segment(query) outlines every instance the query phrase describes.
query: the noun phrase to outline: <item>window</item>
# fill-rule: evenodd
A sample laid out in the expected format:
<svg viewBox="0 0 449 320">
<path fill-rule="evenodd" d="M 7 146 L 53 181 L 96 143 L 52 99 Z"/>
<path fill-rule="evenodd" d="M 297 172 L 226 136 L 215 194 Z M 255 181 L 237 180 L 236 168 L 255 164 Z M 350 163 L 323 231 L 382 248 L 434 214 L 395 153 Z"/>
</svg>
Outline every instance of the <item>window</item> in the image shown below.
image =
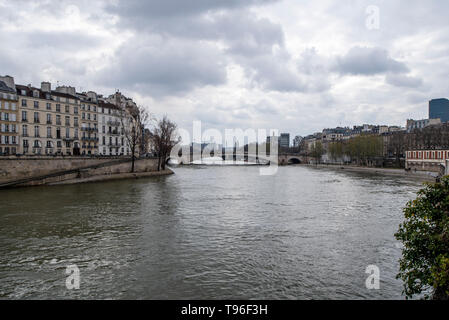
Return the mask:
<svg viewBox="0 0 449 320">
<path fill-rule="evenodd" d="M 62 142 L 61 141 L 57 141 L 57 147 L 60 148 L 62 147 Z"/>
<path fill-rule="evenodd" d="M 65 107 L 65 112 L 68 113 L 70 112 L 70 107 L 71 106 L 67 105 Z"/>
<path fill-rule="evenodd" d="M 91 115 L 89 112 L 87 115 L 87 119 L 90 120 L 91 119 Z"/>
<path fill-rule="evenodd" d="M 23 146 L 24 148 L 28 148 L 29 144 L 28 145 L 28 140 L 23 140 Z"/>
<path fill-rule="evenodd" d="M 35 126 L 34 129 L 34 133 L 35 137 L 39 137 L 40 136 L 39 131 L 39 126 Z"/>
<path fill-rule="evenodd" d="M 75 129 L 74 134 L 75 139 L 78 139 L 78 129 Z"/>
<path fill-rule="evenodd" d="M 61 132 L 60 128 L 57 128 L 56 133 L 56 137 L 57 139 L 61 139 Z"/>
<path fill-rule="evenodd" d="M 56 125 L 61 125 L 61 116 L 60 115 L 56 115 Z"/>
<path fill-rule="evenodd" d="M 22 122 L 27 122 L 27 112 L 26 111 L 22 111 Z"/>
<path fill-rule="evenodd" d="M 51 110 L 51 103 L 46 103 L 46 108 L 47 110 Z"/>
<path fill-rule="evenodd" d="M 78 107 L 74 107 L 74 114 L 78 114 Z"/>
<path fill-rule="evenodd" d="M 47 114 L 47 124 L 52 124 L 51 114 Z"/>
<path fill-rule="evenodd" d="M 66 128 L 66 138 L 70 138 L 70 128 Z"/>
<path fill-rule="evenodd" d="M 27 106 L 27 100 L 26 99 L 22 99 L 22 106 L 25 107 Z"/>
<path fill-rule="evenodd" d="M 39 108 L 39 102 L 38 101 L 34 101 L 34 108 Z"/>
<path fill-rule="evenodd" d="M 65 119 L 65 124 L 66 126 L 70 126 L 70 116 L 66 116 Z"/>
<path fill-rule="evenodd" d="M 56 104 L 56 111 L 59 112 L 60 112 L 60 104 Z"/>
<path fill-rule="evenodd" d="M 51 131 L 52 128 L 51 127 L 47 127 L 47 138 L 52 138 L 52 129 Z"/>
<path fill-rule="evenodd" d="M 77 127 L 78 127 L 78 117 L 74 117 L 74 126 Z"/>
<path fill-rule="evenodd" d="M 102 138 L 102 144 L 105 145 L 106 144 L 105 137 L 104 135 Z"/>
<path fill-rule="evenodd" d="M 34 112 L 34 123 L 39 123 L 40 122 L 39 119 L 39 113 L 38 112 Z"/>
<path fill-rule="evenodd" d="M 22 128 L 22 135 L 25 137 L 29 136 L 28 135 L 28 129 L 27 125 L 23 125 Z"/>
<path fill-rule="evenodd" d="M 83 111 L 82 115 L 82 119 L 85 119 L 85 113 Z"/>
</svg>

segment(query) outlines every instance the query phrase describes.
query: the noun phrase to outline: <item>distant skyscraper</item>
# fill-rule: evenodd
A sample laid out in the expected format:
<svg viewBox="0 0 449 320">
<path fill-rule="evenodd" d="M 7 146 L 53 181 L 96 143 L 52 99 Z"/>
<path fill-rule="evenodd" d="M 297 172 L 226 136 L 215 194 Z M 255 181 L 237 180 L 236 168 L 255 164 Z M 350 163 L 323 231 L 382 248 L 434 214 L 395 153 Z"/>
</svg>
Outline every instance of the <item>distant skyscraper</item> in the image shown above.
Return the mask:
<svg viewBox="0 0 449 320">
<path fill-rule="evenodd" d="M 290 145 L 290 134 L 288 133 L 281 133 L 279 139 L 279 146 L 282 148 L 288 148 Z"/>
<path fill-rule="evenodd" d="M 442 123 L 443 122 L 449 122 L 449 100 L 444 98 L 440 99 L 434 99 L 430 101 L 429 102 L 429 119 L 435 119 L 440 118 Z"/>
</svg>

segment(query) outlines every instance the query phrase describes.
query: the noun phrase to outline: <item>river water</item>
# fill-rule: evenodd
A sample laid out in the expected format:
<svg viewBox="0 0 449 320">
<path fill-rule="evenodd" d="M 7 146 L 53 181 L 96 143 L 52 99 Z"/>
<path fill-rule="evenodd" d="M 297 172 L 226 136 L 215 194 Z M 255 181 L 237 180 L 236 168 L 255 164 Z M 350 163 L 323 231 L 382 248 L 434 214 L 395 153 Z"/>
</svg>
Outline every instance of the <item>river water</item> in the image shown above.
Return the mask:
<svg viewBox="0 0 449 320">
<path fill-rule="evenodd" d="M 395 277 L 401 252 L 400 245 L 393 236 L 402 220 L 402 207 L 415 196 L 422 184 L 399 177 L 377 176 L 367 173 L 352 173 L 298 166 L 281 167 L 274 176 L 259 176 L 259 167 L 216 167 L 197 166 L 174 168 L 175 175 L 143 179 L 61 186 L 23 188 L 0 191 L 0 298 L 19 299 L 95 298 L 100 299 L 402 299 L 402 284 Z M 379 290 L 368 290 L 365 285 L 367 265 L 379 266 L 381 283 Z M 66 267 L 75 264 L 80 272 L 80 290 L 67 290 L 66 285 Z"/>
</svg>

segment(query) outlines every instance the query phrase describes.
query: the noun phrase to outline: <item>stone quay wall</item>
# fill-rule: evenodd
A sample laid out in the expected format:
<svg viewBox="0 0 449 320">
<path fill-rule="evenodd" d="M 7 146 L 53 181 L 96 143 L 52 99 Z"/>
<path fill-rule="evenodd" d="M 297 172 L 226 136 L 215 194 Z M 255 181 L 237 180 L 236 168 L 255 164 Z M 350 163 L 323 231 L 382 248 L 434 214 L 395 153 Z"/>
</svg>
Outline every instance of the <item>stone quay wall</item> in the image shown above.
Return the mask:
<svg viewBox="0 0 449 320">
<path fill-rule="evenodd" d="M 107 175 L 131 172 L 131 159 L 122 157 L 44 157 L 0 157 L 0 184 L 18 180 L 60 173 L 66 171 L 76 171 L 55 176 L 28 182 L 20 185 L 38 185 L 80 178 L 84 178 L 97 175 Z M 135 159 L 135 172 L 146 172 L 157 171 L 157 159 L 151 158 Z"/>
</svg>

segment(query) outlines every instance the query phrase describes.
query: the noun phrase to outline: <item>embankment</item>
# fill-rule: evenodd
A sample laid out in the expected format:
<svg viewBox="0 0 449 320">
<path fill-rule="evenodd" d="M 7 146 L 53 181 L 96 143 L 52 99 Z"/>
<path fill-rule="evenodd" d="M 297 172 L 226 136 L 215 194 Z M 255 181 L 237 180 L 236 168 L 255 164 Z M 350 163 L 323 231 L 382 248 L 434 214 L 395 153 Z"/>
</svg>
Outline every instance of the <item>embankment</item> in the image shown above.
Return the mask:
<svg viewBox="0 0 449 320">
<path fill-rule="evenodd" d="M 18 158 L 10 157 L 8 158 L 0 158 L 0 188 L 40 185 L 45 185 L 61 183 L 66 181 L 71 183 L 95 181 L 101 181 L 114 179 L 129 178 L 132 163 L 130 158 L 118 157 L 114 158 L 76 157 L 38 157 Z M 157 172 L 157 159 L 151 158 L 143 158 L 135 160 L 135 166 L 134 175 L 145 176 L 165 174 L 169 174 L 171 172 Z"/>
<path fill-rule="evenodd" d="M 337 165 L 332 165 L 320 164 L 316 165 L 308 164 L 304 165 L 311 168 L 326 169 L 344 172 L 352 172 L 369 173 L 382 175 L 397 176 L 424 182 L 435 182 L 435 173 L 422 171 L 406 171 L 403 169 L 386 168 L 366 167 L 359 166 Z"/>
</svg>

